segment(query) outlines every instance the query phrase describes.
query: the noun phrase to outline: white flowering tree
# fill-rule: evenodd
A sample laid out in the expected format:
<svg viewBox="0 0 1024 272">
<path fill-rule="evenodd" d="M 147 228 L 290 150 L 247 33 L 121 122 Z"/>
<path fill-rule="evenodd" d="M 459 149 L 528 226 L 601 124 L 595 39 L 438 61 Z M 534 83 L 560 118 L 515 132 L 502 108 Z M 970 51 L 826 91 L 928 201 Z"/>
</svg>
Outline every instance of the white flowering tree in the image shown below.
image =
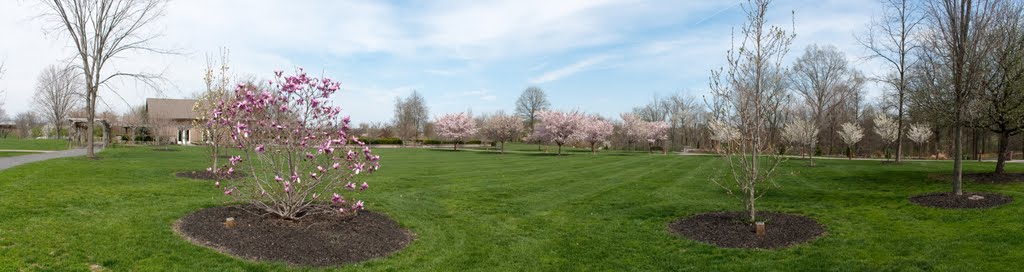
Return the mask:
<svg viewBox="0 0 1024 272">
<path fill-rule="evenodd" d="M 513 115 L 507 115 L 503 113 L 498 113 L 498 114 L 488 118 L 484 122 L 482 127 L 479 132 L 484 137 L 500 144 L 500 153 L 504 152 L 504 143 L 515 140 L 523 134 L 524 128 L 520 117 Z"/>
<path fill-rule="evenodd" d="M 848 122 L 841 125 L 841 129 L 838 133 L 842 140 L 847 145 L 848 151 L 847 150 L 848 159 L 852 160 L 856 144 L 862 140 L 864 135 L 863 129 L 858 125 L 854 123 Z"/>
<path fill-rule="evenodd" d="M 907 133 L 907 138 L 916 143 L 923 149 L 925 149 L 923 145 L 929 141 L 933 134 L 931 129 L 928 124 L 922 123 L 917 123 L 911 125 Z"/>
<path fill-rule="evenodd" d="M 478 132 L 475 122 L 467 113 L 456 113 L 454 114 L 447 114 L 437 119 L 436 124 L 437 133 L 440 137 L 451 140 L 453 143 L 453 150 L 457 151 L 457 147 L 459 143 L 472 137 Z"/>
<path fill-rule="evenodd" d="M 739 132 L 736 128 L 725 121 L 720 119 L 712 119 L 708 124 L 708 128 L 710 132 L 710 139 L 716 143 L 715 151 L 720 152 L 723 144 L 726 144 L 740 137 Z"/>
<path fill-rule="evenodd" d="M 899 138 L 899 128 L 897 120 L 894 119 L 883 113 L 880 113 L 875 116 L 874 120 L 875 126 L 875 133 L 879 135 L 884 144 L 885 153 L 889 154 L 888 150 L 890 145 Z"/>
<path fill-rule="evenodd" d="M 809 120 L 801 118 L 794 118 L 782 129 L 782 137 L 791 143 L 799 145 L 804 149 L 803 153 L 808 155 L 809 160 L 809 165 L 814 166 L 813 154 L 817 141 L 819 130 L 816 124 Z"/>
</svg>

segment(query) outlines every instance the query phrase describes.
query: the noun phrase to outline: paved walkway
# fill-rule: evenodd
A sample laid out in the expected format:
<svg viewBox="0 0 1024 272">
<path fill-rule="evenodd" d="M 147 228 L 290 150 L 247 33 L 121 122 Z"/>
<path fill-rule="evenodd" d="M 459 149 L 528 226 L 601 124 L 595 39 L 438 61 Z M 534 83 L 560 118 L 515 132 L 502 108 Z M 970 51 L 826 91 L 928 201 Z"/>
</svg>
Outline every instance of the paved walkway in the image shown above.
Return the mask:
<svg viewBox="0 0 1024 272">
<path fill-rule="evenodd" d="M 0 170 L 4 170 L 16 166 L 29 163 L 51 159 L 68 157 L 83 156 L 87 153 L 84 148 L 78 148 L 64 151 L 56 151 L 44 153 L 27 155 L 16 156 L 12 157 L 0 158 Z M 94 151 L 97 152 L 101 151 L 103 147 L 97 145 Z M 41 152 L 39 151 L 30 151 L 33 152 Z"/>
<path fill-rule="evenodd" d="M 24 150 L 4 149 L 0 149 L 0 152 L 18 152 L 37 153 L 48 153 L 55 152 L 57 151 L 43 150 Z"/>
</svg>

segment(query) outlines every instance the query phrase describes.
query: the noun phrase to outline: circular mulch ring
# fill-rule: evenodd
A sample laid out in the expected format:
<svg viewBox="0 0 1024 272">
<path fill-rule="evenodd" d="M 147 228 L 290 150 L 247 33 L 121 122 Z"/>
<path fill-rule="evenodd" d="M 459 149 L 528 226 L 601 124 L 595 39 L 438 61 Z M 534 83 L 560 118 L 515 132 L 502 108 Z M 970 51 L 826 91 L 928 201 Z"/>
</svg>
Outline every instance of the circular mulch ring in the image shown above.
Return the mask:
<svg viewBox="0 0 1024 272">
<path fill-rule="evenodd" d="M 668 227 L 670 232 L 701 242 L 728 248 L 782 248 L 806 242 L 821 236 L 825 233 L 824 227 L 811 218 L 793 214 L 769 212 L 759 212 L 758 216 L 764 219 L 766 231 L 763 237 L 757 236 L 754 224 L 748 222 L 748 214 L 744 212 L 714 212 L 696 215 L 673 222 Z"/>
<path fill-rule="evenodd" d="M 1013 201 L 1012 197 L 1007 196 L 995 193 L 971 192 L 964 192 L 963 195 L 956 195 L 950 192 L 945 192 L 941 193 L 936 193 L 914 196 L 908 198 L 911 202 L 921 206 L 938 208 L 953 209 L 976 209 L 997 207 L 1009 203 Z"/>
<path fill-rule="evenodd" d="M 241 172 L 235 172 L 229 175 L 219 176 L 207 171 L 189 171 L 187 172 L 181 172 L 175 173 L 175 176 L 182 178 L 202 180 L 210 180 L 231 179 L 235 179 L 245 177 Z"/>
<path fill-rule="evenodd" d="M 226 254 L 246 259 L 260 261 L 280 261 L 295 265 L 328 266 L 359 262 L 387 256 L 404 248 L 412 241 L 412 236 L 394 221 L 384 215 L 369 211 L 361 211 L 356 215 L 342 215 L 338 213 L 326 213 L 306 216 L 300 220 L 287 220 L 271 215 L 259 215 L 252 212 L 258 210 L 253 205 L 207 208 L 188 215 L 176 222 L 174 227 L 175 231 L 193 243 L 212 248 Z M 236 226 L 230 229 L 225 226 L 225 218 L 235 217 Z"/>
</svg>

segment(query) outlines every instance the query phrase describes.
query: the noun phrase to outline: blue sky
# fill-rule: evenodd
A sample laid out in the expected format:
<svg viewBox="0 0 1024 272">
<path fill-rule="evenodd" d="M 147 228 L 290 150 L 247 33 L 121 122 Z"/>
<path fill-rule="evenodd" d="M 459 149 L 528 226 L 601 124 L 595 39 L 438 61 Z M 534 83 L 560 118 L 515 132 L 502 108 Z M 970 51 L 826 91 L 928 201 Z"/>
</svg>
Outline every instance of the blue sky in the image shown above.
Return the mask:
<svg viewBox="0 0 1024 272">
<path fill-rule="evenodd" d="M 699 97 L 705 93 L 709 71 L 722 66 L 731 38 L 731 30 L 745 20 L 738 1 L 642 1 L 638 0 L 536 1 L 221 1 L 179 0 L 170 3 L 157 29 L 164 34 L 157 43 L 158 47 L 178 49 L 182 55 L 128 55 L 114 63 L 113 70 L 162 72 L 169 82 L 159 93 L 128 82 L 115 86 L 120 97 L 107 90 L 100 94 L 114 111 L 122 111 L 129 104 L 141 104 L 145 97 L 186 97 L 202 88 L 202 73 L 206 54 L 215 53 L 222 46 L 230 49 L 233 74 L 240 76 L 269 76 L 271 71 L 299 66 L 343 81 L 343 93 L 335 99 L 358 122 L 391 120 L 393 99 L 416 90 L 424 95 L 433 116 L 470 109 L 475 113 L 513 110 L 513 103 L 523 89 L 534 84 L 547 92 L 554 108 L 577 109 L 612 117 L 650 101 L 655 94 L 665 95 L 680 92 Z M 9 113 L 27 110 L 37 74 L 48 64 L 58 63 L 71 54 L 66 38 L 43 34 L 44 22 L 32 18 L 41 9 L 33 2 L 3 1 L 0 5 L 0 29 L 14 38 L 0 40 L 0 59 L 7 62 L 8 73 L 0 82 L 0 89 L 7 90 L 7 108 Z M 855 66 L 872 75 L 882 71 L 876 62 L 861 59 L 866 54 L 853 37 L 854 32 L 862 31 L 880 5 L 872 0 L 846 1 L 778 0 L 769 14 L 770 22 L 796 28 L 797 38 L 788 58 L 796 58 L 809 43 L 834 44 L 847 54 Z M 879 94 L 877 86 L 870 86 L 869 95 Z"/>
</svg>

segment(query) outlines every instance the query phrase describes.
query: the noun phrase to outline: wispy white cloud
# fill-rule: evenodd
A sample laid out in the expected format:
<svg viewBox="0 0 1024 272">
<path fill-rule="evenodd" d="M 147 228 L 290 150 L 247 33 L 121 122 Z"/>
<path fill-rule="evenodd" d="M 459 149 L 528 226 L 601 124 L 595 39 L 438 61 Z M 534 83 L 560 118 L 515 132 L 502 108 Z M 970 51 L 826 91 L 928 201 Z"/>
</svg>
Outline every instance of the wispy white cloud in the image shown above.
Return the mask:
<svg viewBox="0 0 1024 272">
<path fill-rule="evenodd" d="M 611 58 L 611 56 L 605 55 L 600 55 L 583 59 L 570 65 L 557 69 L 546 72 L 529 80 L 533 84 L 538 84 L 553 81 L 582 72 L 593 66 L 603 63 Z"/>
</svg>

